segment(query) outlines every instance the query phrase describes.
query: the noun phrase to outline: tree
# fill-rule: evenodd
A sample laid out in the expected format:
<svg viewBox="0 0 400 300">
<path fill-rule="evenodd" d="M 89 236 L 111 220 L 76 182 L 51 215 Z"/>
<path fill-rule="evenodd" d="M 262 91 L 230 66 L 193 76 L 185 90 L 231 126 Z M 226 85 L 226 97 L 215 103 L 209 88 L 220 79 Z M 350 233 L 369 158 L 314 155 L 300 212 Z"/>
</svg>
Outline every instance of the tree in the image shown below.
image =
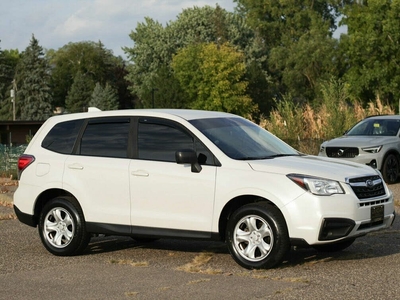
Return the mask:
<svg viewBox="0 0 400 300">
<path fill-rule="evenodd" d="M 18 88 L 17 95 L 18 102 L 16 103 L 20 108 L 20 120 L 45 120 L 52 115 L 52 96 L 50 86 L 50 68 L 48 62 L 44 56 L 43 48 L 39 44 L 38 40 L 33 35 L 29 45 L 22 54 L 22 58 L 17 67 L 17 84 Z"/>
<path fill-rule="evenodd" d="M 182 90 L 178 91 L 176 81 L 171 77 L 175 75 L 171 68 L 172 57 L 180 50 L 191 45 L 201 43 L 209 43 L 222 44 L 227 41 L 234 47 L 243 52 L 245 59 L 245 65 L 255 64 L 260 70 L 263 57 L 261 51 L 254 44 L 255 37 L 253 32 L 246 24 L 244 19 L 219 7 L 204 6 L 200 8 L 196 7 L 183 10 L 176 20 L 169 23 L 164 27 L 159 23 L 149 18 L 145 18 L 145 22 L 139 23 L 135 30 L 131 32 L 130 36 L 134 43 L 132 48 L 124 47 L 125 51 L 132 63 L 129 67 L 129 72 L 127 79 L 132 83 L 131 91 L 139 96 L 140 105 L 151 107 L 153 91 L 155 91 L 157 106 L 166 105 L 170 107 L 185 107 L 186 99 L 186 93 Z M 166 82 L 170 83 L 166 87 L 157 84 Z M 258 72 L 264 75 L 266 73 Z M 163 92 L 159 92 L 162 88 Z M 256 95 L 262 97 L 266 96 Z"/>
<path fill-rule="evenodd" d="M 338 14 L 338 1 L 290 0 L 237 0 L 239 14 L 245 17 L 248 23 L 262 40 L 264 44 L 264 52 L 267 59 L 262 69 L 270 75 L 270 80 L 275 86 L 269 89 L 277 96 L 289 93 L 296 98 L 309 99 L 314 98 L 319 89 L 318 84 L 320 78 L 326 79 L 337 74 L 335 62 L 335 50 L 337 46 L 332 38 L 332 33 L 336 28 L 335 21 Z"/>
<path fill-rule="evenodd" d="M 47 54 L 53 66 L 52 73 L 52 85 L 54 92 L 54 106 L 65 106 L 65 100 L 69 92 L 74 81 L 75 76 L 79 73 L 85 76 L 93 82 L 98 82 L 103 86 L 107 83 L 118 91 L 120 106 L 123 108 L 133 108 L 133 97 L 127 92 L 128 82 L 125 78 L 127 72 L 125 63 L 121 57 L 115 57 L 110 50 L 106 49 L 100 40 L 98 43 L 92 42 L 86 42 L 70 43 L 57 50 L 50 50 Z"/>
<path fill-rule="evenodd" d="M 102 110 L 114 110 L 118 109 L 118 97 L 116 91 L 107 83 L 104 89 L 100 83 L 96 83 L 96 85 L 91 96 L 91 99 L 89 103 L 89 106 L 94 107 L 96 107 Z"/>
<path fill-rule="evenodd" d="M 89 105 L 91 98 L 92 92 L 95 86 L 91 78 L 87 74 L 83 74 L 79 71 L 75 76 L 73 83 L 67 96 L 65 101 L 67 112 L 72 113 L 78 112 L 82 112 L 86 111 Z"/>
<path fill-rule="evenodd" d="M 11 83 L 13 76 L 13 70 L 7 58 L 5 52 L 0 49 L 0 101 L 1 105 L 0 112 L 0 120 L 12 120 L 12 113 L 10 97 Z"/>
<path fill-rule="evenodd" d="M 344 17 L 342 21 L 348 28 L 348 34 L 342 37 L 341 42 L 341 46 L 345 55 L 348 69 L 345 75 L 345 80 L 349 83 L 351 93 L 356 97 L 361 99 L 365 103 L 378 96 L 393 106 L 397 106 L 400 95 L 400 24 L 398 18 L 400 14 L 400 1 L 382 0 L 371 0 L 367 1 L 353 1 L 344 6 Z"/>
<path fill-rule="evenodd" d="M 321 82 L 327 80 L 333 76 L 337 78 L 338 74 L 337 68 L 334 62 L 338 47 L 338 41 L 328 36 L 327 31 L 322 29 L 325 24 L 320 24 L 311 26 L 309 32 L 302 34 L 296 43 L 288 42 L 283 42 L 281 46 L 274 47 L 271 51 L 269 56 L 269 60 L 270 73 L 279 75 L 280 82 L 278 83 L 281 88 L 280 93 L 289 93 L 298 98 L 306 100 L 313 100 L 319 93 Z M 318 18 L 314 22 L 319 23 Z"/>
<path fill-rule="evenodd" d="M 244 55 L 236 51 L 230 44 L 217 45 L 213 43 L 206 44 L 202 43 L 189 46 L 179 51 L 173 60 L 172 66 L 176 77 L 179 81 L 183 90 L 185 90 L 189 97 L 188 107 L 198 109 L 225 111 L 245 116 L 249 116 L 257 110 L 257 106 L 254 104 L 249 96 L 245 94 L 247 83 L 243 78 L 245 73 Z"/>
</svg>

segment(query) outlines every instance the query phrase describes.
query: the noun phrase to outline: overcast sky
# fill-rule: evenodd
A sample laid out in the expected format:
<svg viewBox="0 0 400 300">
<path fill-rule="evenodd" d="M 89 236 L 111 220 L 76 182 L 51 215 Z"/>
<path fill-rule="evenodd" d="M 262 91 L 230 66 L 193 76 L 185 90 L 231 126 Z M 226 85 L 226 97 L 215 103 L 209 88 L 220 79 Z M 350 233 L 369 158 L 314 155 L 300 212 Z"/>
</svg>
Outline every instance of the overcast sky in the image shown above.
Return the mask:
<svg viewBox="0 0 400 300">
<path fill-rule="evenodd" d="M 116 56 L 126 57 L 121 47 L 133 47 L 133 42 L 129 37 L 130 32 L 136 28 L 138 22 L 143 22 L 146 16 L 160 22 L 164 25 L 170 21 L 176 20 L 177 15 L 185 8 L 200 7 L 207 5 L 215 7 L 217 3 L 228 11 L 233 11 L 237 4 L 230 0 L 0 0 L 0 48 L 4 50 L 17 49 L 22 53 L 28 46 L 33 34 L 43 48 L 48 49 L 57 49 L 71 42 L 92 41 L 96 42 L 101 41 L 107 49 L 112 50 Z"/>
</svg>

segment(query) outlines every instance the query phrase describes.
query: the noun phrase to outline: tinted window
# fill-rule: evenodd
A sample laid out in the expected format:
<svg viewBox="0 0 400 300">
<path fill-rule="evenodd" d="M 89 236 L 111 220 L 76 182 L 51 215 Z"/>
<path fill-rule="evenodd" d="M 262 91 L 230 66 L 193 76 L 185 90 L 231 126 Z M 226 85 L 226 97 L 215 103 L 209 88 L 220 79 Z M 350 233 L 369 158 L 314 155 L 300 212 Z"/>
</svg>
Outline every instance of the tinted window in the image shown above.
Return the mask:
<svg viewBox="0 0 400 300">
<path fill-rule="evenodd" d="M 193 138 L 186 133 L 170 124 L 161 124 L 150 122 L 146 120 L 140 120 L 138 127 L 138 158 L 141 159 L 161 161 L 175 162 L 175 152 L 179 150 L 188 149 L 194 149 Z"/>
<path fill-rule="evenodd" d="M 124 158 L 128 158 L 128 142 L 130 123 L 128 117 L 120 120 L 112 119 L 114 120 L 109 120 L 93 121 L 89 122 L 82 137 L 80 147 L 80 155 L 97 156 L 109 157 Z"/>
<path fill-rule="evenodd" d="M 82 124 L 84 120 L 75 120 L 69 121 L 59 123 L 53 127 L 44 139 L 42 143 L 42 147 L 52 151 L 64 154 L 70 154 L 72 151 L 77 137 Z"/>
</svg>

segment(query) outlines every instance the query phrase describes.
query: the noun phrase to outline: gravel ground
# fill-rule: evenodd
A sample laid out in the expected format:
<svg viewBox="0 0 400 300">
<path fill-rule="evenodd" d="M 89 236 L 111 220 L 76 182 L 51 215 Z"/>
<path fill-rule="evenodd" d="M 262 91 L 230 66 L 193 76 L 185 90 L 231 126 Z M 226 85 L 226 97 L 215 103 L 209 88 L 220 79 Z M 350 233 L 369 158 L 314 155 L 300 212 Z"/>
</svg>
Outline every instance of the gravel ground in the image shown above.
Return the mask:
<svg viewBox="0 0 400 300">
<path fill-rule="evenodd" d="M 18 183 L 17 181 L 6 178 L 0 178 L 0 220 L 12 219 L 16 218 L 15 217 L 14 211 L 12 205 L 12 200 L 13 194 L 17 187 Z"/>
</svg>

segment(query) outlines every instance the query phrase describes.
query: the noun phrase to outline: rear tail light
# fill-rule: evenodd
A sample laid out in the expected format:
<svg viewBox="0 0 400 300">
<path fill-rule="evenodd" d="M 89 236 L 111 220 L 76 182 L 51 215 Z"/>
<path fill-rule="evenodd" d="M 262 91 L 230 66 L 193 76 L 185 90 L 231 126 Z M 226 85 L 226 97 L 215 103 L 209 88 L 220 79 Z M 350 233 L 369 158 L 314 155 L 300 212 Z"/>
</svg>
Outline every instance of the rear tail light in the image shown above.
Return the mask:
<svg viewBox="0 0 400 300">
<path fill-rule="evenodd" d="M 20 156 L 18 160 L 18 176 L 19 178 L 21 174 L 33 161 L 34 163 L 35 157 L 31 155 L 24 154 Z"/>
</svg>

